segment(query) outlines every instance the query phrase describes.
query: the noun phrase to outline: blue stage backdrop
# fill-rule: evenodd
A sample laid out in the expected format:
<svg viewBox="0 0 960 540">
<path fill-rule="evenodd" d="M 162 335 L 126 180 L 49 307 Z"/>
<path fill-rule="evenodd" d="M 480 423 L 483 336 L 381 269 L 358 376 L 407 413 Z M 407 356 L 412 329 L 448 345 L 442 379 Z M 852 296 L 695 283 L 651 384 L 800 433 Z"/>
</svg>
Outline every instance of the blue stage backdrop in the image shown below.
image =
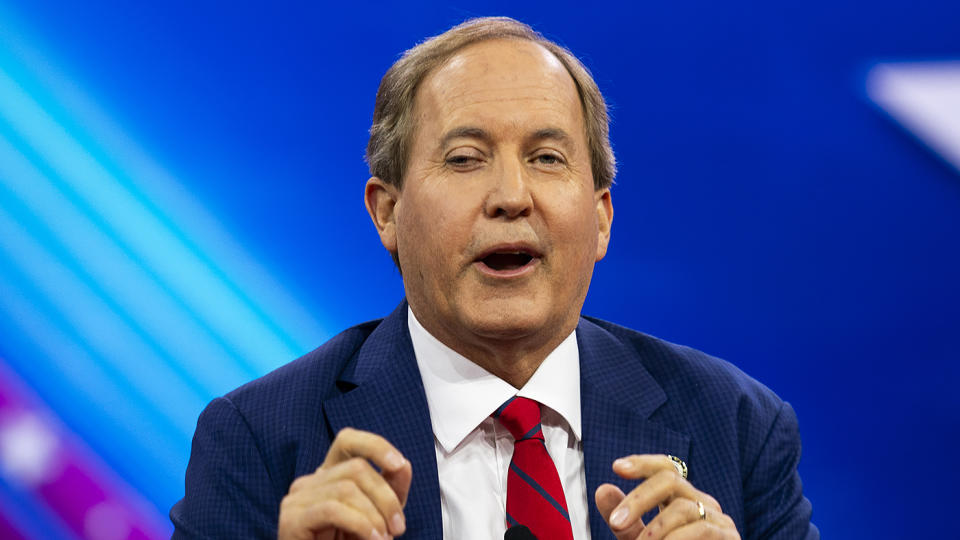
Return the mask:
<svg viewBox="0 0 960 540">
<path fill-rule="evenodd" d="M 960 407 L 960 4 L 954 1 L 667 2 L 337 3 L 34 1 L 0 3 L 0 536 L 7 538 L 158 538 L 171 532 L 165 514 L 180 495 L 195 419 L 207 401 L 288 361 L 352 324 L 387 314 L 402 298 L 401 282 L 363 210 L 364 150 L 378 80 L 402 50 L 471 16 L 502 14 L 519 18 L 570 47 L 590 66 L 613 111 L 612 137 L 621 168 L 612 194 L 616 213 L 611 250 L 597 268 L 585 312 L 730 359 L 796 407 L 804 440 L 802 474 L 817 524 L 828 538 L 936 538 L 954 515 Z"/>
</svg>

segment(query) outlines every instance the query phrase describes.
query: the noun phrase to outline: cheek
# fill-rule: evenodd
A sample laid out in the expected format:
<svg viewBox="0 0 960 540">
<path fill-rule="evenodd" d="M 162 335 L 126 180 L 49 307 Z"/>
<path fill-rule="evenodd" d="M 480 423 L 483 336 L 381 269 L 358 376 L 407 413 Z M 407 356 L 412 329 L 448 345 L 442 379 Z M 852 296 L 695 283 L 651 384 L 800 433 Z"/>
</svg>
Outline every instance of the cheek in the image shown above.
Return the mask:
<svg viewBox="0 0 960 540">
<path fill-rule="evenodd" d="M 585 254 L 593 258 L 597 241 L 597 234 L 598 226 L 596 213 L 591 206 L 583 204 L 565 206 L 555 219 L 556 225 L 552 228 L 555 233 L 556 241 L 565 243 L 568 249 L 574 252 Z"/>
<path fill-rule="evenodd" d="M 463 245 L 469 241 L 468 229 L 459 217 L 463 215 L 456 207 L 438 197 L 420 198 L 407 204 L 398 218 L 398 232 L 401 251 L 407 251 L 406 255 L 417 260 L 422 272 L 431 274 L 444 272 L 448 262 L 455 258 L 462 250 Z"/>
</svg>

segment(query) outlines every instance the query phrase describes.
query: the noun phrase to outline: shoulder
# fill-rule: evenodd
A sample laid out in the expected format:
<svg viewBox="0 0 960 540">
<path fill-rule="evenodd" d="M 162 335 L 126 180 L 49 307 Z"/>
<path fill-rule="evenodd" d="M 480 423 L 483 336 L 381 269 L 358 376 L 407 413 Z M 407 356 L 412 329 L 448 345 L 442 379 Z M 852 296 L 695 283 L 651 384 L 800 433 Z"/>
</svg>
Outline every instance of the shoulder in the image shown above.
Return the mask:
<svg viewBox="0 0 960 540">
<path fill-rule="evenodd" d="M 332 435 L 324 420 L 323 401 L 335 392 L 337 381 L 380 321 L 372 321 L 348 329 L 313 351 L 211 402 L 199 416 L 186 475 L 186 496 L 170 512 L 177 529 L 175 537 L 197 537 L 200 530 L 219 530 L 223 537 L 267 537 L 276 535 L 276 508 L 294 478 L 314 469 L 321 463 Z M 247 498 L 240 502 L 232 495 L 240 484 Z"/>
<path fill-rule="evenodd" d="M 230 392 L 211 403 L 201 417 L 198 429 L 203 425 L 204 416 L 210 416 L 216 411 L 221 411 L 215 418 L 228 413 L 235 416 L 233 423 L 248 432 L 273 477 L 281 479 L 281 484 L 286 485 L 296 476 L 316 467 L 323 458 L 323 450 L 333 438 L 323 412 L 324 402 L 346 391 L 338 385 L 345 372 L 349 370 L 360 349 L 382 320 L 374 320 L 350 328 L 337 335 L 318 348 L 283 366 Z"/>
<path fill-rule="evenodd" d="M 724 509 L 740 525 L 744 538 L 817 538 L 816 528 L 810 524 L 811 505 L 803 496 L 797 468 L 802 450 L 796 415 L 790 405 L 782 400 L 771 390 L 729 362 L 689 347 L 678 345 L 605 321 L 589 318 L 594 327 L 591 341 L 610 348 L 622 347 L 630 352 L 619 357 L 636 364 L 626 369 L 642 370 L 650 375 L 652 388 L 638 388 L 637 392 L 663 392 L 663 398 L 649 417 L 651 421 L 689 437 L 690 445 L 686 460 L 691 468 L 691 482 L 724 502 Z"/>
<path fill-rule="evenodd" d="M 230 392 L 224 397 L 240 408 L 244 409 L 251 405 L 261 406 L 263 402 L 284 403 L 303 398 L 308 395 L 321 399 L 329 397 L 329 393 L 335 391 L 335 384 L 345 370 L 349 369 L 351 361 L 370 335 L 383 320 L 377 319 L 351 327 L 338 334 L 319 347 L 263 376 L 245 384 Z"/>
<path fill-rule="evenodd" d="M 695 402 L 697 408 L 714 407 L 723 411 L 731 411 L 731 408 L 761 411 L 776 415 L 783 403 L 775 393 L 731 363 L 693 348 L 672 343 L 629 328 L 596 318 L 584 317 L 615 340 L 633 351 L 637 366 L 647 371 L 667 395 L 669 406 L 687 409 Z"/>
<path fill-rule="evenodd" d="M 678 345 L 605 321 L 589 319 L 600 330 L 595 341 L 611 341 L 630 351 L 629 361 L 636 363 L 631 369 L 642 370 L 650 376 L 652 388 L 638 388 L 637 392 L 664 392 L 659 405 L 649 416 L 650 420 L 674 431 L 688 435 L 692 443 L 692 452 L 728 473 L 736 471 L 743 480 L 751 473 L 761 455 L 772 449 L 799 454 L 800 440 L 796 417 L 791 407 L 771 390 L 729 362 L 689 347 Z"/>
</svg>

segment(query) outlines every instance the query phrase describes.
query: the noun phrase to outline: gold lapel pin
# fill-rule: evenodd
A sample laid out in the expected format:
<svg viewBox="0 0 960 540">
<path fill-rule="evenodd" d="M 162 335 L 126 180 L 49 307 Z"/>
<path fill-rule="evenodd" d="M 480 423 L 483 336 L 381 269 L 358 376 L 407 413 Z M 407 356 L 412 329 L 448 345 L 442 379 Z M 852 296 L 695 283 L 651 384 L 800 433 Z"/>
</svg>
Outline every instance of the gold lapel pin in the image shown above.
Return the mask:
<svg viewBox="0 0 960 540">
<path fill-rule="evenodd" d="M 666 456 L 671 460 L 679 475 L 681 475 L 683 479 L 687 479 L 688 475 L 688 468 L 685 462 L 679 458 L 672 455 Z"/>
</svg>

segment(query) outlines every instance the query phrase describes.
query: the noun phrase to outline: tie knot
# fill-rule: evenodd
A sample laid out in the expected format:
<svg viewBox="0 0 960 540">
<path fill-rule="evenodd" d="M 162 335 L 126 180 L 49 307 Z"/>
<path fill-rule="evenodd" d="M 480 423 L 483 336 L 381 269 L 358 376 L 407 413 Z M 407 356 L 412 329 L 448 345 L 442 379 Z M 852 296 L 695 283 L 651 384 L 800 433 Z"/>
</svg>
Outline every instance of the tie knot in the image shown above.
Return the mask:
<svg viewBox="0 0 960 540">
<path fill-rule="evenodd" d="M 512 435 L 517 442 L 530 439 L 537 439 L 543 442 L 543 436 L 540 423 L 541 415 L 539 403 L 528 398 L 516 396 L 507 401 L 492 414 Z"/>
</svg>

